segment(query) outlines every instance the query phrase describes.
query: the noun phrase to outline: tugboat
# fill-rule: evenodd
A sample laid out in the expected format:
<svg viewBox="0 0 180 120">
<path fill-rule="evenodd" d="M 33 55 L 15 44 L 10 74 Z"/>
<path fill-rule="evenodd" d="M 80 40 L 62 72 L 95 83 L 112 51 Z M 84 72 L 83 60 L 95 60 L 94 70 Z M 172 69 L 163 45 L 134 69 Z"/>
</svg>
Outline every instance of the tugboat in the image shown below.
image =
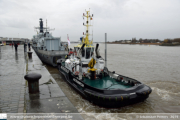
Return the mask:
<svg viewBox="0 0 180 120">
<path fill-rule="evenodd" d="M 100 56 L 98 46 L 99 48 L 99 44 L 96 44 L 96 47 L 93 46 L 93 40 L 89 41 L 89 36 L 88 27 L 92 25 L 89 24 L 89 19 L 92 20 L 94 14 L 90 15 L 90 10 L 85 12 L 87 13 L 82 16 L 87 18 L 86 24 L 83 23 L 84 26 L 86 26 L 86 32 L 85 37 L 81 37 L 81 43 L 74 47 L 74 51 L 70 51 L 71 53 L 67 59 L 66 60 L 60 59 L 57 61 L 58 69 L 65 77 L 66 81 L 84 97 L 84 98 L 97 105 L 108 108 L 115 108 L 124 106 L 136 103 L 143 101 L 148 98 L 152 90 L 149 86 L 145 85 L 139 81 L 132 78 L 127 77 L 108 70 L 106 63 L 106 57 L 105 55 L 105 60 Z M 95 50 L 96 56 L 94 53 Z M 106 49 L 105 52 L 106 54 Z"/>
<path fill-rule="evenodd" d="M 65 58 L 65 54 L 66 56 L 68 53 L 68 44 L 67 42 L 63 42 L 62 43 L 61 38 L 57 37 L 53 37 L 51 33 L 49 33 L 50 30 L 54 30 L 47 27 L 47 20 L 46 23 L 46 27 L 43 27 L 43 21 L 40 17 L 40 27 L 35 27 L 35 29 L 39 29 L 39 34 L 37 31 L 37 35 L 34 35 L 32 41 L 33 41 L 32 46 L 32 47 L 38 56 L 41 60 L 42 61 L 55 67 L 56 65 L 57 67 L 57 60 L 61 58 Z M 45 29 L 45 33 L 44 31 Z"/>
</svg>

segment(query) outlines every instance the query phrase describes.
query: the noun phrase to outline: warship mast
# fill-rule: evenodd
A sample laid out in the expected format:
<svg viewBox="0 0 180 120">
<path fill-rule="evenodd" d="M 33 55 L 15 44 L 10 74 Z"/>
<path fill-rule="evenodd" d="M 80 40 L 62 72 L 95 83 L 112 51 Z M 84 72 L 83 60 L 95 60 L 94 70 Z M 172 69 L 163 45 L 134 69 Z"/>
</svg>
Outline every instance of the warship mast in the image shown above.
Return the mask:
<svg viewBox="0 0 180 120">
<path fill-rule="evenodd" d="M 43 33 L 43 22 L 41 17 L 39 23 L 40 21 L 40 33 Z"/>
</svg>

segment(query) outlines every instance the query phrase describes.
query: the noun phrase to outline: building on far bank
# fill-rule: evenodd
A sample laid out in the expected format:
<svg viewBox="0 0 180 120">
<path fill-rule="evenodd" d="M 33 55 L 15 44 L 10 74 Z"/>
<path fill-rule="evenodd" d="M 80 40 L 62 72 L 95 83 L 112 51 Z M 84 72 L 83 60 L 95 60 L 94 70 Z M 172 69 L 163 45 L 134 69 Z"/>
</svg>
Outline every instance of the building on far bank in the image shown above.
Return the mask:
<svg viewBox="0 0 180 120">
<path fill-rule="evenodd" d="M 23 43 L 27 41 L 30 39 L 26 38 L 12 38 L 4 37 L 0 37 L 0 45 L 1 43 L 5 45 L 9 45 L 13 43 L 25 44 Z"/>
</svg>

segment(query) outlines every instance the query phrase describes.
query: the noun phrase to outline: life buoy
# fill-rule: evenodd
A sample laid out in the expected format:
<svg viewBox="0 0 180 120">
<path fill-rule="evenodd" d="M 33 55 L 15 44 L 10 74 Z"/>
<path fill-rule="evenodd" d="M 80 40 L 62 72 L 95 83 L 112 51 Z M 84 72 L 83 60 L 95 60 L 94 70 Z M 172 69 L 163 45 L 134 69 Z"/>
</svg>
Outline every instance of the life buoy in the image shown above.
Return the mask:
<svg viewBox="0 0 180 120">
<path fill-rule="evenodd" d="M 78 75 L 80 73 L 77 71 L 76 70 L 75 75 Z"/>
</svg>

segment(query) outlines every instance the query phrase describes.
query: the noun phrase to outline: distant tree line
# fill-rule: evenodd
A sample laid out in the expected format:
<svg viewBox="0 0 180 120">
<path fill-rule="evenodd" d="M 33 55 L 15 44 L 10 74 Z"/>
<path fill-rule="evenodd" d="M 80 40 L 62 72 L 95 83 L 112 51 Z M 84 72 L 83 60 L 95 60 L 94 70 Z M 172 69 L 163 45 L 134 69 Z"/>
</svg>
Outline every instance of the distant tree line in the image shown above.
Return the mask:
<svg viewBox="0 0 180 120">
<path fill-rule="evenodd" d="M 168 39 L 164 39 L 164 41 L 162 41 L 158 39 L 144 39 L 140 38 L 138 41 L 136 38 L 133 38 L 129 40 L 117 40 L 112 42 L 119 43 L 180 43 L 180 38 L 169 39 L 168 37 Z"/>
<path fill-rule="evenodd" d="M 177 38 L 173 39 L 166 39 L 162 42 L 165 43 L 174 43 L 172 42 L 180 43 L 180 38 Z"/>
<path fill-rule="evenodd" d="M 139 40 L 136 40 L 136 38 L 132 38 L 132 40 L 117 40 L 113 42 L 124 43 L 154 43 L 163 42 L 158 39 L 144 39 L 140 38 Z"/>
</svg>

